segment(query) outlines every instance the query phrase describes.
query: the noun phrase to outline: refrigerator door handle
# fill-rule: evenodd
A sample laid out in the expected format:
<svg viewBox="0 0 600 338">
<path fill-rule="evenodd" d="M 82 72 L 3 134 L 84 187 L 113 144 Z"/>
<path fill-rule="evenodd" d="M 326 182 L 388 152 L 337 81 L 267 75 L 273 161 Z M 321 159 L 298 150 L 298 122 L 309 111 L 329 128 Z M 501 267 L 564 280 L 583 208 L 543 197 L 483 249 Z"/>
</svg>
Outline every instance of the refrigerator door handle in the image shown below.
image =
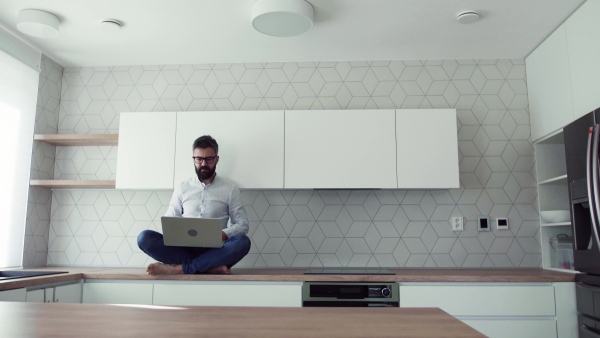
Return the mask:
<svg viewBox="0 0 600 338">
<path fill-rule="evenodd" d="M 588 139 L 588 149 L 587 168 L 588 190 L 588 194 L 590 203 L 590 214 L 597 247 L 600 248 L 600 238 L 598 228 L 598 200 L 600 197 L 598 170 L 598 152 L 600 125 L 596 125 L 589 128 Z"/>
<path fill-rule="evenodd" d="M 586 335 L 586 337 L 600 338 L 600 334 L 590 328 L 586 325 L 582 324 L 580 327 L 581 332 L 585 333 Z"/>
<path fill-rule="evenodd" d="M 600 286 L 596 286 L 587 284 L 581 282 L 577 282 L 575 286 L 579 289 L 583 289 L 587 291 L 595 292 L 596 293 L 600 293 Z"/>
</svg>

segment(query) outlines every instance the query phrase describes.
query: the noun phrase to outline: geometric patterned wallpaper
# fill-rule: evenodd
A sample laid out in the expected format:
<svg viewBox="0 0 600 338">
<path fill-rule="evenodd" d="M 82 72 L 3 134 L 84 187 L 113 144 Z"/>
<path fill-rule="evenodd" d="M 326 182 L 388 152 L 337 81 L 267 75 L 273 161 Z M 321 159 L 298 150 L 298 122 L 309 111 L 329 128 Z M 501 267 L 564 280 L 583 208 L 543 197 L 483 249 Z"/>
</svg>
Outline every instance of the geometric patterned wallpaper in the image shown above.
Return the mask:
<svg viewBox="0 0 600 338">
<path fill-rule="evenodd" d="M 534 150 L 530 138 L 527 90 L 524 60 L 441 60 L 437 61 L 401 61 L 227 64 L 64 68 L 62 80 L 58 133 L 118 133 L 119 113 L 125 111 L 189 111 L 314 109 L 456 108 L 461 187 L 457 189 L 435 190 L 243 190 L 242 195 L 250 220 L 251 252 L 237 265 L 247 267 L 369 266 L 395 267 L 539 267 L 541 263 Z M 48 265 L 143 266 L 152 261 L 137 248 L 135 237 L 143 229 L 156 229 L 171 197 L 171 191 L 57 190 L 52 192 L 51 221 L 48 242 Z M 97 179 L 115 179 L 117 147 L 56 147 L 54 178 Z M 483 232 L 476 231 L 476 218 L 488 214 L 495 229 L 495 217 L 509 217 L 510 230 Z M 465 216 L 465 232 L 450 232 L 450 216 Z"/>
<path fill-rule="evenodd" d="M 37 187 L 29 187 L 27 215 L 25 233 L 25 240 L 23 262 L 23 267 L 42 266 L 46 265 L 47 258 L 49 229 L 51 208 L 51 190 Z M 50 134 L 57 133 L 59 114 L 59 106 L 61 90 L 63 67 L 42 54 L 37 99 L 34 133 L 41 133 Z M 50 179 L 54 177 L 55 157 L 55 147 L 45 143 L 33 141 L 30 179 Z"/>
</svg>

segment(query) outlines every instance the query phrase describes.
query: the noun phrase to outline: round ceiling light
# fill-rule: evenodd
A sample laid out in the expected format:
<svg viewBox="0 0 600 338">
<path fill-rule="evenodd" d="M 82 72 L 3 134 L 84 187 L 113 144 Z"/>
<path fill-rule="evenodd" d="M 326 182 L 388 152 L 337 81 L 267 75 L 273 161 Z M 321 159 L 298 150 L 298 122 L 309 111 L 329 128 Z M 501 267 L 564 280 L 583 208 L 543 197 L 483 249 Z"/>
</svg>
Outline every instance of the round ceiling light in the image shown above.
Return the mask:
<svg viewBox="0 0 600 338">
<path fill-rule="evenodd" d="M 314 10 L 311 4 L 304 0 L 259 0 L 252 6 L 252 23 L 254 28 L 261 33 L 272 36 L 281 37 L 288 37 L 302 34 L 309 31 L 313 27 Z"/>
<path fill-rule="evenodd" d="M 51 13 L 45 11 L 34 9 L 24 9 L 19 12 L 18 18 L 17 29 L 23 33 L 34 37 L 45 38 L 52 38 L 58 35 L 60 21 L 58 17 Z"/>
<path fill-rule="evenodd" d="M 466 12 L 462 12 L 457 15 L 457 20 L 459 23 L 466 24 L 472 23 L 476 22 L 479 18 L 479 16 L 478 12 L 474 11 L 464 11 Z"/>
</svg>

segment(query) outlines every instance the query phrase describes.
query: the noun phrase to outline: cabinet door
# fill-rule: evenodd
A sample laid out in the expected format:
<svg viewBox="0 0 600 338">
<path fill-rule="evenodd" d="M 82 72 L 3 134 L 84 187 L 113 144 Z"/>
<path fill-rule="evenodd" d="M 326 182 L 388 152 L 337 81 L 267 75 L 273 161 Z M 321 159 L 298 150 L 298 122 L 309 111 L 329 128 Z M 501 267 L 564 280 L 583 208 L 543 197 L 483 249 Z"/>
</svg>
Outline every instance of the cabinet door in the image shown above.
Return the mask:
<svg viewBox="0 0 600 338">
<path fill-rule="evenodd" d="M 45 296 L 44 289 L 39 289 L 35 290 L 27 291 L 26 296 L 26 302 L 36 302 L 41 303 L 45 302 Z"/>
<path fill-rule="evenodd" d="M 174 183 L 175 187 L 182 181 L 195 175 L 194 166 L 192 155 L 193 151 L 192 146 L 195 139 L 203 135 L 211 135 L 219 143 L 219 161 L 217 167 L 217 173 L 235 182 L 239 188 L 251 188 L 260 189 L 283 188 L 284 124 L 284 111 L 204 111 L 198 112 L 177 112 L 177 128 Z"/>
<path fill-rule="evenodd" d="M 600 80 L 600 22 L 598 18 L 600 15 L 600 2 L 596 1 L 587 1 L 566 21 L 566 32 L 568 47 L 568 54 L 570 66 L 574 120 L 581 116 L 600 107 L 600 95 L 598 95 L 598 84 Z"/>
<path fill-rule="evenodd" d="M 460 184 L 459 179 L 456 109 L 405 109 L 396 111 L 397 166 L 398 188 L 458 188 Z"/>
<path fill-rule="evenodd" d="M 175 152 L 176 112 L 162 112 L 136 113 L 120 113 L 120 119 L 118 153 L 116 183 L 116 189 L 173 189 L 174 160 Z"/>
<path fill-rule="evenodd" d="M 395 116 L 394 110 L 330 110 L 324 111 L 308 110 L 285 111 L 285 188 L 293 189 L 312 188 L 396 188 L 396 163 Z"/>
<path fill-rule="evenodd" d="M 82 303 L 82 283 L 75 283 L 77 284 L 72 284 L 60 286 L 56 286 L 54 289 L 54 302 L 63 303 Z"/>
<path fill-rule="evenodd" d="M 527 80 L 532 140 L 537 140 L 564 126 L 573 120 L 573 106 L 569 62 L 569 55 L 567 47 L 566 29 L 564 23 L 534 51 L 526 58 Z"/>
<path fill-rule="evenodd" d="M 19 288 L 21 289 L 17 289 L 2 291 L 0 291 L 0 301 L 11 301 L 22 302 L 26 301 L 26 289 L 24 288 Z"/>
</svg>

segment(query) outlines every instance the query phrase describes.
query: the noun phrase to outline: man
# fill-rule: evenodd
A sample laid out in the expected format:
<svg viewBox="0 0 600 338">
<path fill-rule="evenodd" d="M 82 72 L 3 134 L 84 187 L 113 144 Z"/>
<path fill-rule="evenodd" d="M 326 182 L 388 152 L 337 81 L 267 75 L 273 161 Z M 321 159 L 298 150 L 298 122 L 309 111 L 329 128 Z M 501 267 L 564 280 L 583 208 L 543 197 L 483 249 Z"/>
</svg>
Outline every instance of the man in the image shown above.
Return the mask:
<svg viewBox="0 0 600 338">
<path fill-rule="evenodd" d="M 182 182 L 174 191 L 166 216 L 210 218 L 220 218 L 222 222 L 222 238 L 224 243 L 222 248 L 204 248 L 164 246 L 163 234 L 150 230 L 143 230 L 138 237 L 138 245 L 142 251 L 159 262 L 150 264 L 147 268 L 148 275 L 209 273 L 218 274 L 229 274 L 232 266 L 238 262 L 250 251 L 250 239 L 246 236 L 249 227 L 246 213 L 242 203 L 239 190 L 231 181 L 216 175 L 216 167 L 219 160 L 217 141 L 210 136 L 206 135 L 198 138 L 193 144 L 193 160 L 195 164 L 196 176 Z M 226 226 L 231 217 L 231 225 Z"/>
</svg>

